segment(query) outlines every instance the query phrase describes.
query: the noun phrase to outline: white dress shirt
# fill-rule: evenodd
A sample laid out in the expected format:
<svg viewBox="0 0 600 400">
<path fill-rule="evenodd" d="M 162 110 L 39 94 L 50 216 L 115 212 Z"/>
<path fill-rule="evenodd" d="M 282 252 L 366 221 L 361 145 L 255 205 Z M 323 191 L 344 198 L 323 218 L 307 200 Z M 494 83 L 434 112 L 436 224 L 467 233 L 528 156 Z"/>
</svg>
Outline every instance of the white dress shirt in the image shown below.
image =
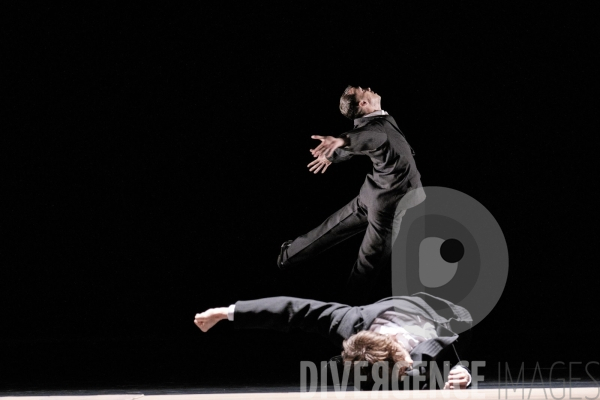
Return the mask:
<svg viewBox="0 0 600 400">
<path fill-rule="evenodd" d="M 233 304 L 228 307 L 227 316 L 228 320 L 230 321 L 234 321 L 235 304 Z"/>
<path fill-rule="evenodd" d="M 376 318 L 368 329 L 371 331 L 382 334 L 393 335 L 398 342 L 410 353 L 418 344 L 427 340 L 437 338 L 437 334 L 435 330 L 435 326 L 433 322 L 422 317 L 415 315 L 406 314 L 394 311 L 387 311 Z"/>
<path fill-rule="evenodd" d="M 418 344 L 427 340 L 437 338 L 438 336 L 435 330 L 435 326 L 432 321 L 418 315 L 406 314 L 394 311 L 386 311 L 375 319 L 369 329 L 371 331 L 382 334 L 393 335 L 397 341 L 410 353 Z M 468 370 L 458 364 L 451 369 L 461 369 L 469 375 L 468 386 L 471 384 L 471 376 Z"/>
</svg>

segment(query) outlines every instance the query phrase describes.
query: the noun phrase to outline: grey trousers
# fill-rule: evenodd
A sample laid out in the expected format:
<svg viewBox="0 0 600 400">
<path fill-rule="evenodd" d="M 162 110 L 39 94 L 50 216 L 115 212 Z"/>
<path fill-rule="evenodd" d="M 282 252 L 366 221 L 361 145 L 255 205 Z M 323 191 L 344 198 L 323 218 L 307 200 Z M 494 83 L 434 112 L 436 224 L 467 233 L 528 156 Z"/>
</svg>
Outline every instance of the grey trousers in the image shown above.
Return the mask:
<svg viewBox="0 0 600 400">
<path fill-rule="evenodd" d="M 402 219 L 406 211 L 399 203 L 397 208 L 375 208 L 369 209 L 356 197 L 346 205 L 331 215 L 319 226 L 307 233 L 296 238 L 283 254 L 282 268 L 286 269 L 303 262 L 337 244 L 357 234 L 364 232 L 364 237 L 360 247 L 358 256 L 347 282 L 347 292 L 358 292 L 369 291 L 382 266 L 391 263 L 391 254 L 393 242 L 398 234 Z"/>
</svg>

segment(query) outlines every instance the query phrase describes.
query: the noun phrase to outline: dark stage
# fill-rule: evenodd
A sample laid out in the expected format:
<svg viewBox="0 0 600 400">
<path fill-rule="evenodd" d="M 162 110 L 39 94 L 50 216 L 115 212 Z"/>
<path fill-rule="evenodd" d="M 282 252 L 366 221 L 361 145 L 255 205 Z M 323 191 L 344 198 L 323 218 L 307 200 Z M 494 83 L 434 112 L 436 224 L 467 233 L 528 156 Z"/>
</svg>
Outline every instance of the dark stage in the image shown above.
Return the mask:
<svg viewBox="0 0 600 400">
<path fill-rule="evenodd" d="M 595 164 L 591 77 L 592 31 L 587 7 L 489 4 L 472 2 L 328 4 L 295 2 L 272 4 L 257 2 L 243 5 L 214 4 L 139 6 L 116 3 L 66 5 L 25 3 L 4 11 L 10 22 L 2 27 L 5 52 L 3 143 L 3 239 L 0 249 L 0 396 L 135 395 L 280 392 L 299 392 L 299 361 L 321 362 L 340 352 L 317 335 L 254 330 L 239 331 L 225 320 L 206 334 L 193 324 L 194 315 L 212 307 L 226 307 L 238 301 L 283 295 L 338 302 L 362 241 L 360 234 L 316 257 L 312 263 L 284 272 L 274 264 L 282 242 L 307 232 L 355 196 L 372 167 L 368 157 L 356 157 L 315 176 L 307 170 L 315 135 L 338 135 L 353 128 L 338 110 L 339 97 L 348 84 L 374 88 L 382 97 L 382 108 L 393 115 L 413 149 L 423 185 L 451 188 L 478 199 L 496 219 L 506 239 L 510 260 L 508 278 L 502 297 L 490 314 L 474 328 L 469 359 L 486 361 L 484 389 L 499 386 L 498 365 L 523 366 L 532 374 L 538 362 L 545 378 L 554 362 L 564 378 L 573 362 L 572 386 L 592 386 L 591 398 L 600 381 L 597 307 L 597 217 Z"/>
</svg>

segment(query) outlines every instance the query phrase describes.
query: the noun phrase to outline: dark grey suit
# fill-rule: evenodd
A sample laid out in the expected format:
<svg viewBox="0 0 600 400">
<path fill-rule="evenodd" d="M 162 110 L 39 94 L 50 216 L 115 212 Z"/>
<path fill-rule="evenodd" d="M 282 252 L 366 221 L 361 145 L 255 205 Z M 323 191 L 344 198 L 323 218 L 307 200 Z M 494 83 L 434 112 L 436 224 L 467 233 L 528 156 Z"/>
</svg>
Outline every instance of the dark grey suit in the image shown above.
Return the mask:
<svg viewBox="0 0 600 400">
<path fill-rule="evenodd" d="M 365 300 L 359 296 L 368 292 L 381 267 L 390 263 L 393 238 L 393 225 L 398 226 L 405 210 L 416 205 L 424 200 L 424 196 L 410 196 L 406 194 L 420 192 L 415 188 L 421 188 L 420 177 L 413 157 L 414 153 L 393 118 L 387 115 L 355 119 L 355 129 L 340 135 L 346 139 L 347 146 L 337 149 L 330 159 L 334 163 L 347 160 L 355 155 L 366 155 L 371 158 L 373 165 L 372 173 L 368 174 L 358 196 L 328 218 L 318 227 L 294 240 L 283 254 L 282 265 L 284 269 L 301 262 L 358 233 L 365 232 L 357 260 L 352 270 L 348 283 L 348 292 L 354 294 L 355 300 Z M 383 297 L 381 293 L 374 298 Z"/>
<path fill-rule="evenodd" d="M 377 317 L 387 311 L 393 310 L 404 313 L 421 316 L 434 322 L 438 338 L 427 340 L 417 345 L 410 354 L 413 361 L 439 362 L 448 361 L 453 365 L 459 361 L 458 354 L 466 350 L 468 335 L 464 334 L 459 335 L 454 332 L 468 332 L 472 324 L 472 317 L 466 309 L 425 293 L 418 293 L 412 296 L 397 296 L 388 298 L 367 306 L 353 307 L 338 303 L 328 303 L 312 300 L 288 297 L 277 297 L 246 301 L 239 301 L 235 304 L 234 325 L 235 329 L 271 329 L 285 332 L 295 329 L 316 333 L 327 338 L 341 350 L 343 341 L 358 332 L 368 329 Z M 413 370 L 413 374 L 422 374 L 428 377 L 427 368 Z"/>
</svg>

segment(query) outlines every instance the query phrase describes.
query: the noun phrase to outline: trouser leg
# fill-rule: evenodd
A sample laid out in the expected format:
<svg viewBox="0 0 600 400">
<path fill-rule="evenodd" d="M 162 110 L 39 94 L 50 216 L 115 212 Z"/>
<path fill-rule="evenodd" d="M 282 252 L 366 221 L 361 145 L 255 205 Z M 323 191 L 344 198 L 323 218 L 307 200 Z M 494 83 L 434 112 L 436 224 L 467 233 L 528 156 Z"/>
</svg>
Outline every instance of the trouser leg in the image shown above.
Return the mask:
<svg viewBox="0 0 600 400">
<path fill-rule="evenodd" d="M 406 211 L 405 209 L 397 209 L 395 213 L 393 222 L 392 231 L 392 239 L 391 243 L 393 247 L 393 245 L 399 233 L 403 216 L 405 215 Z"/>
<path fill-rule="evenodd" d="M 372 287 L 377 278 L 380 271 L 391 265 L 391 255 L 393 242 L 397 236 L 400 228 L 401 222 L 406 210 L 370 210 L 368 216 L 368 226 L 362 243 L 359 252 L 358 258 L 354 265 L 347 283 L 347 292 L 349 296 L 358 300 L 367 298 L 370 292 L 381 292 L 386 293 L 391 287 L 391 278 L 385 280 L 387 286 L 378 290 Z"/>
<path fill-rule="evenodd" d="M 357 234 L 364 231 L 367 226 L 367 211 L 356 197 L 346 205 L 326 219 L 321 225 L 307 233 L 296 238 L 284 252 L 283 257 L 282 267 L 286 268 L 294 264 L 300 263 Z"/>
</svg>

